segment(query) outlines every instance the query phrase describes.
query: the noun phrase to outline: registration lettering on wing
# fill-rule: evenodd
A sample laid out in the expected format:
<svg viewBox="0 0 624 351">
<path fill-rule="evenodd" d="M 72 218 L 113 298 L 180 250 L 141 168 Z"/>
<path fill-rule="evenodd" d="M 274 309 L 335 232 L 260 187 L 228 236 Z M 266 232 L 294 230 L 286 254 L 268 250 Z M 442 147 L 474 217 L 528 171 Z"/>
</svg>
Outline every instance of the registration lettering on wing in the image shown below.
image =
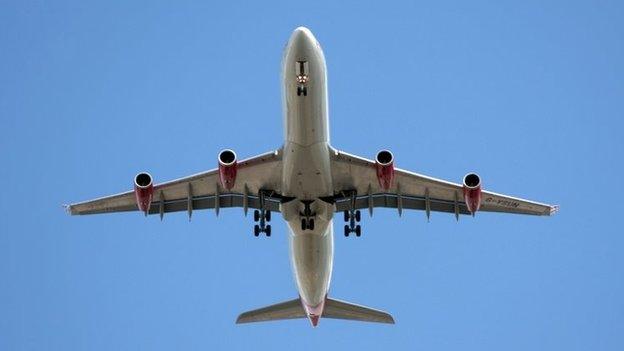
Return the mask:
<svg viewBox="0 0 624 351">
<path fill-rule="evenodd" d="M 520 206 L 520 203 L 515 201 L 503 199 L 496 199 L 492 197 L 487 197 L 485 200 L 486 203 L 505 207 L 516 208 Z"/>
</svg>

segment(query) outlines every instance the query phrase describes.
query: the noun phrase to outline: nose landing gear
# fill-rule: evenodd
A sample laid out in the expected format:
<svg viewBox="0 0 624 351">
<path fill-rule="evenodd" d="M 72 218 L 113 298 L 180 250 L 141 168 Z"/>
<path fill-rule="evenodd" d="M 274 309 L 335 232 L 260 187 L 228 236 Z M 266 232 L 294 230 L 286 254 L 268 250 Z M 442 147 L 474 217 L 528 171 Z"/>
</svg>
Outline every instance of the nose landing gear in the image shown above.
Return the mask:
<svg viewBox="0 0 624 351">
<path fill-rule="evenodd" d="M 296 72 L 297 92 L 297 96 L 307 96 L 307 84 L 309 80 L 308 71 L 308 61 L 297 61 L 296 66 Z"/>
<path fill-rule="evenodd" d="M 344 236 L 347 237 L 352 233 L 355 233 L 356 237 L 361 237 L 361 225 L 355 223 L 359 223 L 361 219 L 361 214 L 359 210 L 344 210 L 344 220 L 348 223 L 344 227 Z"/>
</svg>

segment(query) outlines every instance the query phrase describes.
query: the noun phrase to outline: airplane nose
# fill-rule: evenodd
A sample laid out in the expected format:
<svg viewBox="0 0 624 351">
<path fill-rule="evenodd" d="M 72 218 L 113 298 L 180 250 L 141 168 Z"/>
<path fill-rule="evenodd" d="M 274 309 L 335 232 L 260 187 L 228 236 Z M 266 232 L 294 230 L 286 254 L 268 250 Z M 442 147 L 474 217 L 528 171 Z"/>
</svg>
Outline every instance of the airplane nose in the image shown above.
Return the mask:
<svg viewBox="0 0 624 351">
<path fill-rule="evenodd" d="M 291 45 L 302 47 L 300 46 L 308 46 L 313 45 L 316 41 L 315 37 L 309 29 L 305 27 L 297 27 L 293 32 L 290 39 Z"/>
</svg>

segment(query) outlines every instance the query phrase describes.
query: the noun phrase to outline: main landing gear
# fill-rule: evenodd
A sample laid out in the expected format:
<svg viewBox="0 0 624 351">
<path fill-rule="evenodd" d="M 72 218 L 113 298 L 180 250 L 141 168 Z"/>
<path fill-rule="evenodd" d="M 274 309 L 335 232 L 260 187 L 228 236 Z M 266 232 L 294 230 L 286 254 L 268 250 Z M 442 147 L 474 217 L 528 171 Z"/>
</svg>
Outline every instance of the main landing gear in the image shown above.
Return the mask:
<svg viewBox="0 0 624 351">
<path fill-rule="evenodd" d="M 361 225 L 355 223 L 359 223 L 361 219 L 361 212 L 358 210 L 344 210 L 344 220 L 348 223 L 344 227 L 344 237 L 348 237 L 350 233 L 355 233 L 356 237 L 361 237 Z"/>
<path fill-rule="evenodd" d="M 301 214 L 300 212 L 301 220 L 301 229 L 304 230 L 314 230 L 314 218 L 315 214 L 311 212 L 310 204 L 314 201 L 310 201 L 308 200 L 306 201 L 302 201 L 304 205 L 304 210 Z"/>
<path fill-rule="evenodd" d="M 258 222 L 258 224 L 254 225 L 254 236 L 258 237 L 260 233 L 265 233 L 266 236 L 269 237 L 271 236 L 271 225 L 267 224 L 271 219 L 271 212 L 267 210 L 254 210 L 254 222 Z"/>
</svg>

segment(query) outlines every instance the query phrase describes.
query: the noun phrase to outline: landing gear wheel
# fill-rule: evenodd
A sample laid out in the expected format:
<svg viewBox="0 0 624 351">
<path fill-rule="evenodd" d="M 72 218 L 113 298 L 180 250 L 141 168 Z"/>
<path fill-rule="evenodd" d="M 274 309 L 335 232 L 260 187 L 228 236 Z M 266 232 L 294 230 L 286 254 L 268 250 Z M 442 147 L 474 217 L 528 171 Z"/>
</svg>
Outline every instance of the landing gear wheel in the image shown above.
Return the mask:
<svg viewBox="0 0 624 351">
<path fill-rule="evenodd" d="M 314 230 L 314 218 L 313 220 L 312 218 L 308 220 L 308 226 L 307 226 L 309 230 Z"/>
<path fill-rule="evenodd" d="M 346 210 L 344 212 L 344 221 L 347 222 L 348 222 L 350 218 L 349 212 L 350 211 Z"/>
<path fill-rule="evenodd" d="M 272 221 L 271 220 L 271 213 L 270 211 L 266 211 L 265 214 L 265 220 L 268 222 Z"/>
<path fill-rule="evenodd" d="M 355 227 L 355 231 L 356 237 L 360 237 L 361 235 L 361 227 L 362 226 L 358 225 Z"/>
<path fill-rule="evenodd" d="M 265 229 L 265 233 L 267 237 L 270 237 L 271 235 L 271 225 L 267 225 Z"/>
<path fill-rule="evenodd" d="M 361 220 L 361 213 L 358 209 L 356 212 L 355 210 L 355 218 L 356 222 L 360 222 Z"/>
<path fill-rule="evenodd" d="M 259 210 L 254 210 L 254 221 L 257 222 L 259 221 L 260 217 L 260 215 Z"/>
<path fill-rule="evenodd" d="M 302 89 L 299 85 L 297 88 L 297 96 L 300 96 L 302 93 Z"/>
<path fill-rule="evenodd" d="M 304 96 L 307 96 L 307 87 L 303 87 L 302 90 Z"/>
<path fill-rule="evenodd" d="M 345 225 L 344 228 L 344 236 L 347 237 L 348 237 L 350 233 L 350 229 L 348 225 Z"/>
<path fill-rule="evenodd" d="M 259 225 L 254 225 L 254 236 L 258 237 L 260 232 L 260 228 Z"/>
<path fill-rule="evenodd" d="M 307 222 L 305 218 L 302 218 L 301 221 L 301 228 L 302 230 L 306 230 L 307 228 Z"/>
</svg>

